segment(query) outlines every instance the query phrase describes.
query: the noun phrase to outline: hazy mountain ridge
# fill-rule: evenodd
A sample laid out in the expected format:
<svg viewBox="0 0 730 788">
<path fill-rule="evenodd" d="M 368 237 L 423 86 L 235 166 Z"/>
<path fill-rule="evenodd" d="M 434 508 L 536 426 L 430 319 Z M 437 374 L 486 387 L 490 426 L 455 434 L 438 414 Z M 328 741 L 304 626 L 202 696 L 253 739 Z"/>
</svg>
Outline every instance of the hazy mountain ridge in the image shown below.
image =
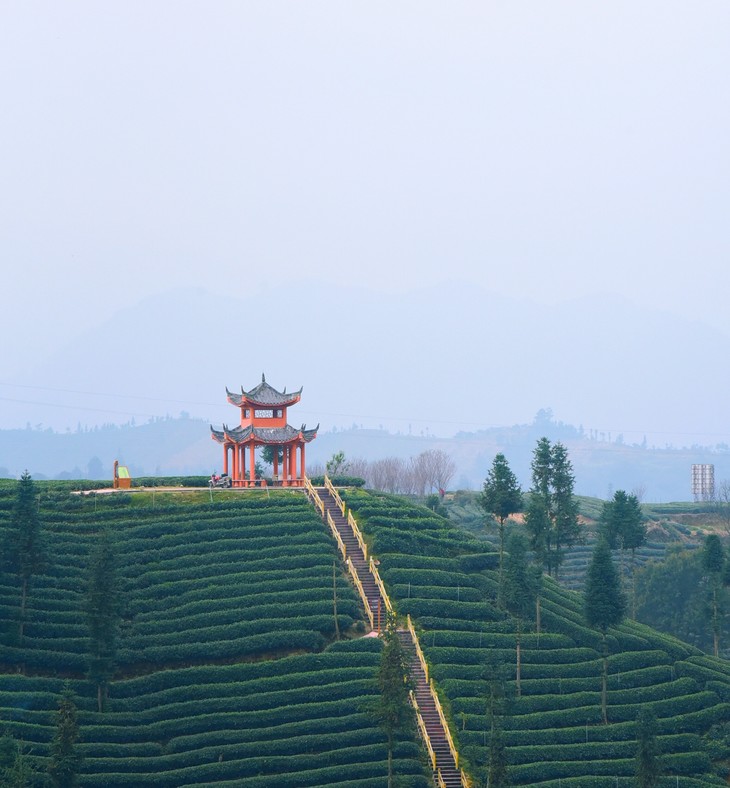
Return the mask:
<svg viewBox="0 0 730 788">
<path fill-rule="evenodd" d="M 343 448 L 350 456 L 409 456 L 435 444 L 454 453 L 459 466 L 456 482 L 479 485 L 496 450 L 505 450 L 525 484 L 529 473 L 530 442 L 508 430 L 502 443 L 498 424 L 531 424 L 535 413 L 547 407 L 594 439 L 568 448 L 591 459 L 574 458 L 579 483 L 586 493 L 605 495 L 610 486 L 645 485 L 655 499 L 687 498 L 689 465 L 715 455 L 699 447 L 730 443 L 730 417 L 723 399 L 730 371 L 718 361 L 725 353 L 729 338 L 705 324 L 608 295 L 572 300 L 553 306 L 502 296 L 459 283 L 385 296 L 365 287 L 342 287 L 319 282 L 257 284 L 246 299 L 231 298 L 213 273 L 209 289 L 172 289 L 121 311 L 46 359 L 28 359 L 29 367 L 9 379 L 18 386 L 5 398 L 1 426 L 34 425 L 34 430 L 2 435 L 1 465 L 14 475 L 25 466 L 51 476 L 85 467 L 97 455 L 106 469 L 117 455 L 146 472 L 209 472 L 221 463 L 216 447 L 208 443 L 207 424 L 237 423 L 238 413 L 226 401 L 225 390 L 256 385 L 262 372 L 277 388 L 304 386 L 303 399 L 289 414 L 290 424 L 321 425 L 320 437 L 308 456 L 313 462 Z M 124 446 L 80 442 L 78 451 L 72 437 L 32 453 L 45 426 L 70 430 L 72 436 L 95 422 L 144 424 L 182 414 L 191 418 L 174 437 L 175 445 L 148 450 L 141 439 Z M 680 458 L 675 450 L 649 472 L 646 453 L 631 446 L 696 447 Z M 369 431 L 343 432 L 354 425 Z M 730 476 L 719 467 L 718 477 Z"/>
<path fill-rule="evenodd" d="M 447 438 L 392 433 L 385 430 L 354 427 L 343 430 L 324 430 L 307 449 L 307 467 L 325 463 L 336 451 L 344 451 L 348 458 L 380 459 L 391 455 L 406 459 L 434 447 L 450 454 L 458 466 L 451 488 L 480 488 L 496 452 L 504 452 L 524 489 L 530 486 L 530 464 L 536 440 L 544 435 L 566 443 L 574 467 L 577 493 L 606 499 L 617 489 L 643 489 L 646 501 L 690 500 L 690 464 L 703 461 L 716 464 L 716 480 L 730 479 L 730 448 L 657 449 L 608 441 L 583 433 L 581 429 L 549 419 L 545 410 L 531 424 L 488 429 Z M 162 418 L 141 425 L 109 426 L 58 433 L 47 429 L 0 430 L 0 476 L 17 477 L 26 467 L 36 478 L 111 478 L 114 459 L 129 466 L 133 476 L 208 474 L 221 469 L 222 457 L 220 447 L 210 439 L 208 423 L 194 418 Z"/>
<path fill-rule="evenodd" d="M 226 296 L 225 281 L 209 290 L 174 289 L 122 311 L 46 359 L 34 359 L 34 370 L 17 375 L 9 382 L 49 388 L 21 397 L 43 405 L 5 404 L 2 426 L 13 427 L 27 423 L 60 426 L 176 415 L 182 411 L 213 422 L 235 421 L 236 414 L 225 400 L 225 387 L 254 386 L 263 371 L 277 388 L 305 386 L 302 403 L 289 414 L 293 422 L 343 427 L 355 423 L 405 432 L 445 435 L 501 424 L 526 423 L 546 404 L 563 420 L 613 434 L 624 433 L 626 442 L 683 445 L 730 442 L 730 417 L 723 398 L 730 372 L 720 363 L 730 338 L 706 325 L 609 296 L 575 300 L 551 307 L 482 291 L 459 283 L 443 288 L 426 288 L 399 295 L 380 295 L 371 289 L 338 287 L 320 283 L 292 284 L 272 282 L 243 301 Z"/>
</svg>

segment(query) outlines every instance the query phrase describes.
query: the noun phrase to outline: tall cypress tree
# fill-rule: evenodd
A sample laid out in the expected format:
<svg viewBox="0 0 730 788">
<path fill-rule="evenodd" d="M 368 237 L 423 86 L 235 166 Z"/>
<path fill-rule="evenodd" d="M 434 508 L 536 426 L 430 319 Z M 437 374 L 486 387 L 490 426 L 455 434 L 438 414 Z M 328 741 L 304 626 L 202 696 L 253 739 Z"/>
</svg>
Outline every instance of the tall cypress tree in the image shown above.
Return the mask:
<svg viewBox="0 0 730 788">
<path fill-rule="evenodd" d="M 702 553 L 702 566 L 709 583 L 711 601 L 710 606 L 710 615 L 713 638 L 713 653 L 716 658 L 719 654 L 719 647 L 721 627 L 722 592 L 722 581 L 725 559 L 721 539 L 715 534 L 711 534 L 706 537 Z"/>
<path fill-rule="evenodd" d="M 659 784 L 659 780 L 661 768 L 658 745 L 656 738 L 656 717 L 652 709 L 643 705 L 640 710 L 636 721 L 637 741 L 636 764 L 636 780 L 638 788 L 656 788 Z"/>
<path fill-rule="evenodd" d="M 56 788 L 73 788 L 77 783 L 77 776 L 82 757 L 76 747 L 79 737 L 79 730 L 76 707 L 73 693 L 66 683 L 59 699 L 55 734 L 51 744 L 51 760 L 48 769 L 52 784 Z"/>
<path fill-rule="evenodd" d="M 508 543 L 508 553 L 505 563 L 505 581 L 504 598 L 506 607 L 515 620 L 516 636 L 516 686 L 517 694 L 521 695 L 521 636 L 525 620 L 529 619 L 532 614 L 541 583 L 541 572 L 530 566 L 527 559 L 527 545 L 524 538 L 519 534 L 512 534 Z"/>
<path fill-rule="evenodd" d="M 114 548 L 110 532 L 104 528 L 100 533 L 95 547 L 91 554 L 88 573 L 86 609 L 90 640 L 89 666 L 88 670 L 89 678 L 97 683 L 97 698 L 98 710 L 102 713 L 108 694 L 108 686 L 115 672 L 116 645 L 120 616 L 120 601 Z"/>
<path fill-rule="evenodd" d="M 0 740 L 0 787 L 5 788 L 25 788 L 36 785 L 41 782 L 38 771 L 26 755 L 22 741 L 16 742 L 7 732 Z"/>
<path fill-rule="evenodd" d="M 552 447 L 549 440 L 543 437 L 538 442 L 534 451 L 531 466 L 532 484 L 529 496 L 525 520 L 527 529 L 530 535 L 531 549 L 550 574 L 551 568 L 552 546 L 552 503 L 551 486 L 552 464 Z"/>
<path fill-rule="evenodd" d="M 487 683 L 487 721 L 489 729 L 488 757 L 484 784 L 492 788 L 506 788 L 511 785 L 508 759 L 503 734 L 503 720 L 507 713 L 507 702 L 504 672 L 502 664 L 493 659 L 488 659 L 485 668 L 485 676 Z"/>
<path fill-rule="evenodd" d="M 624 617 L 626 605 L 617 571 L 613 563 L 609 546 L 606 540 L 601 537 L 595 548 L 587 573 L 584 597 L 584 609 L 586 620 L 589 626 L 599 629 L 602 635 L 602 645 L 603 659 L 601 704 L 603 721 L 607 724 L 607 665 L 608 653 L 606 637 L 608 627 L 618 625 Z"/>
<path fill-rule="evenodd" d="M 8 559 L 9 568 L 19 577 L 21 588 L 19 632 L 19 640 L 22 644 L 26 614 L 27 597 L 32 577 L 42 571 L 46 564 L 43 540 L 34 484 L 29 473 L 25 470 L 18 483 L 16 497 L 11 517 L 11 532 Z"/>
<path fill-rule="evenodd" d="M 573 493 L 574 481 L 573 469 L 565 446 L 559 442 L 553 445 L 544 437 L 539 440 L 535 449 L 531 466 L 532 482 L 525 520 L 527 529 L 530 535 L 531 547 L 549 574 L 557 576 L 565 548 L 573 544 L 580 536 L 577 506 Z"/>
<path fill-rule="evenodd" d="M 612 500 L 604 503 L 600 518 L 600 529 L 612 549 L 620 548 L 622 552 L 622 567 L 621 576 L 624 577 L 623 566 L 623 553 L 627 550 L 631 550 L 631 604 L 632 618 L 636 617 L 635 572 L 635 551 L 646 542 L 646 528 L 638 499 L 634 494 L 630 495 L 622 490 L 617 490 Z"/>
<path fill-rule="evenodd" d="M 495 457 L 491 468 L 484 483 L 480 503 L 483 509 L 490 514 L 498 521 L 499 535 L 499 567 L 497 604 L 501 607 L 503 602 L 504 582 L 503 566 L 504 562 L 505 520 L 512 514 L 520 510 L 522 503 L 522 494 L 515 475 L 511 470 L 504 455 L 499 452 Z"/>
<path fill-rule="evenodd" d="M 552 456 L 552 499 L 554 542 L 554 574 L 556 578 L 564 557 L 563 552 L 565 548 L 574 544 L 580 534 L 577 503 L 573 494 L 575 479 L 572 466 L 565 446 L 559 442 L 553 445 Z"/>
<path fill-rule="evenodd" d="M 408 657 L 398 636 L 395 615 L 388 612 L 385 629 L 382 635 L 383 645 L 377 677 L 380 694 L 375 710 L 376 716 L 387 737 L 388 755 L 388 788 L 393 785 L 393 775 L 392 762 L 395 737 L 399 731 L 412 725 L 413 712 L 409 702 L 409 692 L 411 688 Z"/>
</svg>

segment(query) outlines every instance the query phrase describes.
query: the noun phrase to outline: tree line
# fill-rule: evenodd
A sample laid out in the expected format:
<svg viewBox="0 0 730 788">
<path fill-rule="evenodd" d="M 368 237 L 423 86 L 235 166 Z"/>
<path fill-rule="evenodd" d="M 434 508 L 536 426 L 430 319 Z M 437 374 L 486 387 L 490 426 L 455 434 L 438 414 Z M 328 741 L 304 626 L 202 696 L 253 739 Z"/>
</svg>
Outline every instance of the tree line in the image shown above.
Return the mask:
<svg viewBox="0 0 730 788">
<path fill-rule="evenodd" d="M 456 472 L 456 465 L 449 454 L 439 449 L 431 449 L 406 459 L 394 456 L 370 461 L 360 458 L 347 459 L 342 451 L 334 454 L 324 468 L 313 464 L 307 469 L 311 477 L 327 472 L 330 477 L 345 475 L 364 479 L 367 488 L 395 494 L 424 496 L 431 491 L 442 492 L 448 488 Z"/>
<path fill-rule="evenodd" d="M 567 549 L 583 538 L 575 496 L 573 469 L 565 447 L 541 437 L 535 448 L 531 465 L 531 488 L 525 496 L 503 453 L 496 455 L 485 479 L 479 502 L 496 526 L 499 550 L 497 605 L 513 618 L 516 640 L 515 669 L 515 692 L 520 695 L 521 673 L 521 634 L 527 626 L 540 633 L 540 593 L 544 573 L 557 579 Z M 601 713 L 604 724 L 608 724 L 607 684 L 609 649 L 608 630 L 620 624 L 628 613 L 636 615 L 635 553 L 646 541 L 646 523 L 637 496 L 618 489 L 611 500 L 604 502 L 598 524 L 598 539 L 588 569 L 584 594 L 583 612 L 586 623 L 601 634 Z M 730 556 L 726 555 L 719 536 L 712 534 L 706 537 L 701 555 L 702 576 L 705 588 L 705 616 L 713 633 L 713 652 L 717 657 L 730 584 Z M 493 788 L 509 785 L 508 757 L 501 733 L 502 720 L 506 713 L 504 685 L 500 687 L 499 666 L 487 666 L 488 693 L 487 706 L 490 723 L 490 740 L 486 784 Z M 650 708 L 645 708 L 637 719 L 636 784 L 642 788 L 652 788 L 658 784 L 661 762 L 656 742 L 656 720 Z M 630 586 L 625 590 L 611 551 L 618 550 L 622 570 L 628 553 L 630 560 Z M 522 513 L 521 523 L 509 518 Z"/>
<path fill-rule="evenodd" d="M 116 562 L 113 539 L 108 529 L 102 528 L 97 534 L 88 560 L 84 604 L 84 613 L 88 628 L 87 677 L 97 685 L 97 709 L 103 713 L 108 693 L 108 687 L 114 675 L 118 629 L 121 616 L 121 600 L 116 571 Z M 31 476 L 25 471 L 18 482 L 8 533 L 2 552 L 4 567 L 18 579 L 19 602 L 16 639 L 19 647 L 24 646 L 25 626 L 29 619 L 27 605 L 28 595 L 34 579 L 50 571 L 50 558 L 44 536 L 38 496 Z M 59 698 L 56 731 L 51 747 L 51 755 L 47 775 L 51 785 L 61 787 L 74 786 L 81 759 L 76 747 L 78 727 L 75 699 L 67 684 Z M 0 773 L 2 785 L 21 786 L 36 782 L 38 777 L 26 757 L 22 746 L 6 734 L 0 740 Z"/>
</svg>

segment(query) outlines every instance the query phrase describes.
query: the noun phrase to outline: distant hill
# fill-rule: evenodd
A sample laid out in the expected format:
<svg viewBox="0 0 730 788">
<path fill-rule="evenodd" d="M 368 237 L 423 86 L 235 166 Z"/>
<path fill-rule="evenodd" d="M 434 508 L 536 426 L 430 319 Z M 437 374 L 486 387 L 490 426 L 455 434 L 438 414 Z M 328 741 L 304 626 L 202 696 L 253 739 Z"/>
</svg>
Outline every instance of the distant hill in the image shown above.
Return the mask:
<svg viewBox="0 0 730 788">
<path fill-rule="evenodd" d="M 357 427 L 323 430 L 307 450 L 308 468 L 325 463 L 335 452 L 344 451 L 347 458 L 379 459 L 390 456 L 407 458 L 436 447 L 452 455 L 458 467 L 451 485 L 452 489 L 479 489 L 497 452 L 504 452 L 524 488 L 530 487 L 530 461 L 536 441 L 543 436 L 566 443 L 574 467 L 577 493 L 606 499 L 617 489 L 642 489 L 644 501 L 690 501 L 690 470 L 692 463 L 715 463 L 716 480 L 730 479 L 730 447 L 674 449 L 652 448 L 641 443 L 630 445 L 619 437 L 596 434 L 554 420 L 548 411 L 542 410 L 530 424 L 459 433 L 450 439 Z M 46 429 L 0 430 L 0 476 L 17 477 L 26 468 L 37 478 L 111 478 L 114 459 L 129 466 L 133 476 L 208 474 L 221 468 L 221 448 L 211 440 L 208 422 L 190 416 L 155 418 L 139 424 L 106 425 L 89 429 L 80 427 L 61 433 Z"/>
<path fill-rule="evenodd" d="M 304 388 L 303 400 L 290 417 L 329 430 L 357 425 L 414 435 L 447 435 L 530 421 L 538 409 L 550 407 L 558 418 L 615 440 L 621 433 L 625 443 L 663 447 L 730 443 L 730 416 L 724 396 L 730 384 L 730 370 L 722 362 L 730 337 L 708 326 L 613 296 L 585 298 L 549 306 L 499 295 L 457 282 L 439 288 L 414 288 L 408 293 L 382 294 L 376 287 L 342 287 L 321 283 L 295 284 L 270 280 L 263 291 L 239 299 L 227 295 L 226 281 L 217 281 L 212 270 L 210 290 L 176 289 L 142 300 L 45 357 L 28 357 L 24 370 L 5 370 L 3 384 L 20 384 L 18 389 L 5 389 L 0 428 L 39 424 L 56 427 L 127 422 L 132 414 L 139 422 L 181 413 L 218 423 L 235 419 L 224 390 L 256 385 L 263 371 L 276 387 Z"/>
</svg>

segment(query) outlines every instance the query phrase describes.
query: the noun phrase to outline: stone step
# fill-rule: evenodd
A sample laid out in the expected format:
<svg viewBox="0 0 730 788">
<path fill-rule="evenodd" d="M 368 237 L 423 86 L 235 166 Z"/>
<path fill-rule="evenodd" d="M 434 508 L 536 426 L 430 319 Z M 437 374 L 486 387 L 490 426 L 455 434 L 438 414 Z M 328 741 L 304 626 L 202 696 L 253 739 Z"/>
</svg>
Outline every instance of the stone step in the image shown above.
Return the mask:
<svg viewBox="0 0 730 788">
<path fill-rule="evenodd" d="M 415 645 L 408 630 L 399 630 L 398 636 L 408 657 L 411 668 L 410 673 L 414 686 L 414 694 L 436 757 L 441 776 L 447 788 L 461 788 L 461 778 L 450 751 L 446 734 L 442 726 L 430 688 L 417 656 Z M 381 598 L 379 590 L 351 526 L 343 516 L 326 488 L 316 488 L 345 546 L 346 552 L 357 572 L 366 597 L 373 613 L 377 616 L 378 605 L 380 601 L 382 621 L 385 621 L 385 606 Z"/>
</svg>

